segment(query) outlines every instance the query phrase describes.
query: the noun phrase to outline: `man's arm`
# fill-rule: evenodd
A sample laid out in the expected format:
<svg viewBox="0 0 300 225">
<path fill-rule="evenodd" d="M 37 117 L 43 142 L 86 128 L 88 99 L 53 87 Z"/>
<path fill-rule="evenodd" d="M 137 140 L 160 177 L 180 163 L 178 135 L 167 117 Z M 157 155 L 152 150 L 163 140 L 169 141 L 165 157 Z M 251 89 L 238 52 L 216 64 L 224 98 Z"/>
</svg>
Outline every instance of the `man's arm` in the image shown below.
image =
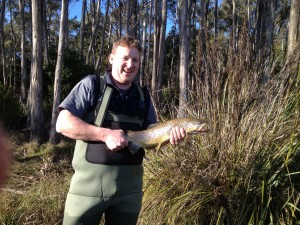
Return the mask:
<svg viewBox="0 0 300 225">
<path fill-rule="evenodd" d="M 122 130 L 113 130 L 106 128 L 104 128 L 89 124 L 74 115 L 66 109 L 62 109 L 59 114 L 56 125 L 56 131 L 70 138 L 78 140 L 93 141 L 101 141 L 106 143 L 107 147 L 113 151 L 116 151 L 121 149 L 128 145 L 128 141 L 126 139 Z"/>
</svg>

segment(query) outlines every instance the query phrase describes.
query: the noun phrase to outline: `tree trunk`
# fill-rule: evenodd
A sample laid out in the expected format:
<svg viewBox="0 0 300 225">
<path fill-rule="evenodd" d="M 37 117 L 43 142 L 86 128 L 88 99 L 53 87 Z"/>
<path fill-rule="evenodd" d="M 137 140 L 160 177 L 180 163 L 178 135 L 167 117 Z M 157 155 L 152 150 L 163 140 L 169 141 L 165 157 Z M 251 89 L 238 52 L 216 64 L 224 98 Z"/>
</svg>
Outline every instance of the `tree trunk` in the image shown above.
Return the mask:
<svg viewBox="0 0 300 225">
<path fill-rule="evenodd" d="M 142 48 L 143 52 L 142 52 L 140 68 L 139 81 L 140 86 L 143 86 L 144 84 L 145 67 L 146 45 L 147 26 L 147 19 L 146 14 L 145 12 L 143 17 L 142 32 Z"/>
<path fill-rule="evenodd" d="M 151 38 L 151 34 L 152 18 L 152 14 L 153 0 L 150 0 L 149 15 L 149 24 L 148 39 L 147 37 L 148 42 L 146 58 L 146 67 L 145 65 L 146 71 L 146 75 L 150 76 L 150 54 Z M 147 79 L 145 80 L 149 80 L 151 79 Z"/>
<path fill-rule="evenodd" d="M 131 6 L 130 8 L 131 2 L 131 0 L 126 0 L 126 24 L 125 31 L 128 35 L 129 32 L 130 26 L 131 10 Z"/>
<path fill-rule="evenodd" d="M 199 54 L 198 61 L 198 75 L 200 76 L 201 80 L 208 79 L 207 75 L 207 71 L 206 67 L 207 65 L 206 44 L 206 37 L 205 32 L 206 22 L 207 22 L 205 18 L 205 5 L 206 0 L 201 0 L 200 7 L 199 17 L 200 19 L 200 29 L 198 43 L 198 56 Z"/>
<path fill-rule="evenodd" d="M 276 0 L 258 0 L 257 7 L 258 7 L 257 12 L 257 19 L 256 42 L 256 54 L 259 61 L 262 67 L 261 69 L 263 72 L 261 79 L 261 82 L 264 83 L 269 80 L 272 61 L 273 33 L 274 24 L 275 4 Z"/>
<path fill-rule="evenodd" d="M 119 34 L 118 38 L 120 38 L 122 35 L 123 26 L 122 19 L 122 14 L 123 4 L 121 0 L 119 0 L 119 12 L 118 10 L 119 16 L 118 14 L 119 18 L 119 27 L 118 31 L 119 30 L 118 34 Z"/>
<path fill-rule="evenodd" d="M 63 0 L 62 3 L 61 15 L 60 24 L 60 28 L 59 43 L 58 47 L 57 60 L 55 72 L 54 91 L 54 96 L 51 121 L 51 126 L 49 142 L 53 144 L 57 144 L 59 141 L 59 136 L 57 132 L 56 131 L 56 122 L 58 115 L 58 107 L 61 101 L 61 81 L 63 66 L 63 62 L 64 50 L 66 43 L 67 28 L 68 12 L 68 1 L 70 0 Z"/>
<path fill-rule="evenodd" d="M 12 8 L 12 2 L 10 2 L 10 27 L 12 38 L 12 52 L 11 50 L 12 56 L 11 55 L 13 66 L 13 67 L 10 78 L 11 79 L 11 83 L 10 86 L 12 86 L 14 94 L 15 92 L 16 94 L 16 73 L 17 75 L 16 68 L 16 50 L 17 46 L 16 42 L 17 38 L 14 30 L 13 21 L 15 21 L 15 20 Z"/>
<path fill-rule="evenodd" d="M 31 81 L 30 85 L 31 91 L 30 90 L 31 96 L 30 95 L 31 101 L 30 115 L 31 129 L 31 140 L 41 142 L 45 140 L 45 135 L 43 104 L 43 100 L 42 89 L 43 85 L 42 62 L 43 57 L 42 50 L 42 9 L 40 0 L 32 0 L 32 50 L 31 73 Z"/>
<path fill-rule="evenodd" d="M 158 95 L 159 89 L 157 79 L 158 74 L 157 73 L 159 50 L 160 31 L 161 23 L 161 0 L 154 0 L 154 35 L 153 54 L 152 74 L 152 81 L 151 83 L 152 93 L 154 97 L 154 104 L 157 105 L 159 100 Z"/>
<path fill-rule="evenodd" d="M 86 0 L 83 0 L 82 3 L 82 13 L 81 17 L 80 32 L 80 59 L 83 60 L 84 60 L 84 41 L 85 25 L 85 21 L 86 5 Z"/>
<path fill-rule="evenodd" d="M 257 7 L 257 19 L 256 40 L 256 52 L 259 57 L 263 52 L 270 51 L 271 49 L 273 36 L 274 18 L 275 4 L 275 0 L 258 0 Z"/>
<path fill-rule="evenodd" d="M 218 0 L 215 0 L 214 16 L 214 38 L 217 39 L 218 31 Z"/>
<path fill-rule="evenodd" d="M 47 1 L 42 1 L 43 14 L 42 19 L 43 17 L 43 41 L 44 49 L 43 47 L 44 51 L 44 65 L 47 65 L 48 63 L 49 55 L 48 51 L 49 53 L 48 44 L 48 30 L 47 23 L 48 25 L 47 20 Z"/>
<path fill-rule="evenodd" d="M 26 91 L 27 87 L 26 83 L 27 73 L 26 66 L 27 68 L 26 55 L 26 46 L 25 31 L 24 12 L 24 0 L 19 0 L 20 19 L 21 27 L 21 72 L 20 97 L 21 102 L 24 103 L 26 102 Z"/>
<path fill-rule="evenodd" d="M 132 13 L 130 14 L 132 14 L 131 18 L 133 15 L 131 27 L 133 35 L 135 35 L 135 37 L 138 37 L 138 28 L 139 30 L 138 25 L 138 1 L 136 0 L 132 0 Z"/>
<path fill-rule="evenodd" d="M 95 9 L 95 0 L 92 0 L 91 3 L 91 16 L 92 22 L 91 35 L 91 39 L 87 54 L 86 60 L 86 64 L 88 65 L 91 64 L 91 60 L 90 58 L 92 53 L 92 59 L 93 57 L 92 63 L 95 67 L 95 53 L 96 49 L 95 44 L 96 33 L 99 23 L 98 17 L 100 12 L 99 11 Z M 100 0 L 99 1 L 99 3 L 98 5 L 100 10 Z"/>
<path fill-rule="evenodd" d="M 180 89 L 179 96 L 179 107 L 177 117 L 183 117 L 187 115 L 187 109 L 186 109 L 188 101 L 188 78 L 189 52 L 190 54 L 189 47 L 190 47 L 189 40 L 189 22 L 188 9 L 188 5 L 190 1 L 180 0 L 178 5 L 179 9 L 179 29 L 180 39 L 179 52 L 180 56 L 179 75 L 179 80 L 180 84 L 179 85 Z"/>
<path fill-rule="evenodd" d="M 297 44 L 298 37 L 299 19 L 300 1 L 298 0 L 291 0 L 290 14 L 289 23 L 288 39 L 287 52 L 287 58 L 291 55 Z"/>
<path fill-rule="evenodd" d="M 231 54 L 235 55 L 237 51 L 237 19 L 236 4 L 235 0 L 232 0 L 232 47 L 233 53 Z"/>
<path fill-rule="evenodd" d="M 159 91 L 157 93 L 157 102 L 159 103 L 158 106 L 159 109 L 162 109 L 162 103 L 163 105 L 162 98 L 163 76 L 163 71 L 165 59 L 165 43 L 167 15 L 167 0 L 163 0 L 162 3 L 162 9 L 161 13 L 162 17 L 161 18 L 160 37 L 159 41 L 158 58 L 157 78 L 157 87 Z"/>
<path fill-rule="evenodd" d="M 102 60 L 103 51 L 105 39 L 106 24 L 107 22 L 109 9 L 110 7 L 110 0 L 107 0 L 106 10 L 103 23 L 101 38 L 101 43 L 99 53 L 97 58 L 96 67 L 95 65 L 96 70 L 100 72 Z"/>
<path fill-rule="evenodd" d="M 6 85 L 7 83 L 6 75 L 5 70 L 5 57 L 4 40 L 4 28 L 5 11 L 5 0 L 2 0 L 1 8 L 0 27 L 0 55 L 1 59 L 2 69 L 3 85 Z"/>
</svg>

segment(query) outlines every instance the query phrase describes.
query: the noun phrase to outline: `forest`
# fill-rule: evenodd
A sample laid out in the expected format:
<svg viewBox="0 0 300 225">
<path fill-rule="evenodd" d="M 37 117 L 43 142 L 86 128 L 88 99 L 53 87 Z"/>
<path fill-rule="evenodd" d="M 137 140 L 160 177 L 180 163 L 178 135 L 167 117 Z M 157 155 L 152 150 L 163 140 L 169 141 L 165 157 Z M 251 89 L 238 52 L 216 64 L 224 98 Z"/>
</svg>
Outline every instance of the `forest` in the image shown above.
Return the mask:
<svg viewBox="0 0 300 225">
<path fill-rule="evenodd" d="M 113 41 L 124 35 L 135 36 L 143 47 L 139 72 L 136 83 L 147 87 L 153 100 L 158 119 L 162 121 L 178 117 L 206 118 L 210 125 L 210 132 L 191 137 L 178 147 L 167 146 L 157 153 L 149 151 L 145 163 L 143 207 L 138 224 L 176 225 L 211 224 L 225 225 L 300 224 L 300 47 L 300 0 L 89 0 L 81 0 L 81 18 L 69 18 L 72 5 L 79 0 L 17 0 L 0 0 L 0 124 L 9 133 L 13 158 L 8 180 L 0 193 L 0 223 L 4 225 L 19 224 L 61 224 L 65 198 L 72 173 L 71 161 L 75 142 L 58 134 L 55 129 L 58 112 L 57 107 L 75 85 L 86 75 L 96 73 L 101 75 L 105 73 Z"/>
</svg>

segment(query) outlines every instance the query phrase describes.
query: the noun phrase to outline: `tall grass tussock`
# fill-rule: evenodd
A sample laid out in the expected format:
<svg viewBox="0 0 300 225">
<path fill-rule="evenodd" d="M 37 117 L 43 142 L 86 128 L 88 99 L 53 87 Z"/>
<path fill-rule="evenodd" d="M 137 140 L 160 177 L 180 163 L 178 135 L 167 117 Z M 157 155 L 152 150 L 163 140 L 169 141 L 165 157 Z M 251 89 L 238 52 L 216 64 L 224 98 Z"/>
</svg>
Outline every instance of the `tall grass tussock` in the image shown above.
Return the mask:
<svg viewBox="0 0 300 225">
<path fill-rule="evenodd" d="M 227 76 L 221 77 L 215 74 L 201 83 L 199 92 L 191 93 L 192 99 L 189 106 L 190 116 L 205 117 L 209 119 L 211 124 L 211 131 L 200 136 L 188 138 L 187 144 L 174 148 L 164 148 L 163 153 L 155 154 L 148 153 L 149 160 L 145 162 L 145 189 L 143 209 L 140 224 L 158 225 L 167 224 L 177 225 L 210 224 L 249 225 L 278 224 L 293 225 L 300 224 L 299 204 L 300 196 L 300 113 L 300 88 L 299 53 L 291 61 L 287 62 L 277 74 L 272 74 L 267 82 L 262 82 L 261 78 L 264 71 L 258 71 L 256 67 L 248 68 L 242 63 L 236 65 L 235 69 L 227 72 Z"/>
</svg>

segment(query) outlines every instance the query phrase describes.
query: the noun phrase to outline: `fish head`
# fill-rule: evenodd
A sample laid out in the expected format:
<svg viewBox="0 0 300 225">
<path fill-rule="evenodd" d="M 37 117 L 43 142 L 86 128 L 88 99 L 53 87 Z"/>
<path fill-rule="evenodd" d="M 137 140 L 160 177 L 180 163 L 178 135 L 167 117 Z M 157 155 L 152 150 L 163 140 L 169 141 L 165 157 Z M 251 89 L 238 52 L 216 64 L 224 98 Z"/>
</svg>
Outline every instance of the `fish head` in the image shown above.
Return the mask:
<svg viewBox="0 0 300 225">
<path fill-rule="evenodd" d="M 184 127 L 187 133 L 190 134 L 196 134 L 204 132 L 208 132 L 209 130 L 209 126 L 207 121 L 199 119 L 189 119 Z"/>
</svg>

